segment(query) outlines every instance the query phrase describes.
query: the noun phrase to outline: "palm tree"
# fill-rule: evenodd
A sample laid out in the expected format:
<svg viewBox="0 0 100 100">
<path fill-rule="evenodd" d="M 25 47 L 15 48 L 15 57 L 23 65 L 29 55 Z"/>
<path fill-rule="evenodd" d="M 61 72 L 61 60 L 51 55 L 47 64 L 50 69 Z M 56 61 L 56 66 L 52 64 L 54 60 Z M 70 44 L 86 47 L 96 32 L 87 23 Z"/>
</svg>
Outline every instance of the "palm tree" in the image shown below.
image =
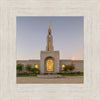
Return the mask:
<svg viewBox="0 0 100 100">
<path fill-rule="evenodd" d="M 17 71 L 19 71 L 19 72 L 23 70 L 23 66 L 25 65 L 21 64 L 17 64 Z"/>
<path fill-rule="evenodd" d="M 31 64 L 27 64 L 25 67 L 25 69 L 29 72 L 30 72 L 32 68 Z"/>
</svg>

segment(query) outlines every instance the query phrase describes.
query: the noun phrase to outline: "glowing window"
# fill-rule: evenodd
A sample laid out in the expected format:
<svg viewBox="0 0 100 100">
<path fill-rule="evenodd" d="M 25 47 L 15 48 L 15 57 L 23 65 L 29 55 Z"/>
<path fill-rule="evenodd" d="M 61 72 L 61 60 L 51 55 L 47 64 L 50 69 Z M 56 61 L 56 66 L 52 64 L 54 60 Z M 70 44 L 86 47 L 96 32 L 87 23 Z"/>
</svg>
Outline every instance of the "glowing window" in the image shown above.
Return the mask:
<svg viewBox="0 0 100 100">
<path fill-rule="evenodd" d="M 38 68 L 38 65 L 36 63 L 35 68 Z"/>
<path fill-rule="evenodd" d="M 65 65 L 63 63 L 62 68 L 62 72 L 64 72 Z"/>
</svg>

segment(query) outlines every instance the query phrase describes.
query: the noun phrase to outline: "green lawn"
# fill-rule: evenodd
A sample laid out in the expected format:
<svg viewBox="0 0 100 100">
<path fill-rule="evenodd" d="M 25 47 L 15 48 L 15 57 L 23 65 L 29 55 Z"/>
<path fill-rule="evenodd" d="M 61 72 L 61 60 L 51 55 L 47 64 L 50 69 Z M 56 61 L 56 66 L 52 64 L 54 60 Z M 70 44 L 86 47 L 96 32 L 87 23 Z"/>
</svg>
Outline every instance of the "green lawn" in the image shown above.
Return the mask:
<svg viewBox="0 0 100 100">
<path fill-rule="evenodd" d="M 17 74 L 17 77 L 21 76 L 22 77 L 34 76 L 37 76 L 37 74 Z"/>
<path fill-rule="evenodd" d="M 85 74 L 81 73 L 58 73 L 59 75 L 68 76 L 83 76 Z M 36 76 L 38 75 L 33 73 L 29 74 L 28 73 L 26 74 L 17 74 L 17 77 L 27 77 L 32 76 Z M 53 75 L 57 75 L 57 73 L 53 73 L 55 74 L 51 74 Z M 39 73 L 39 75 L 40 75 L 40 74 Z"/>
<path fill-rule="evenodd" d="M 81 73 L 77 74 L 73 73 L 75 74 L 68 73 L 64 73 L 61 75 L 66 76 L 83 76 L 85 74 Z"/>
</svg>

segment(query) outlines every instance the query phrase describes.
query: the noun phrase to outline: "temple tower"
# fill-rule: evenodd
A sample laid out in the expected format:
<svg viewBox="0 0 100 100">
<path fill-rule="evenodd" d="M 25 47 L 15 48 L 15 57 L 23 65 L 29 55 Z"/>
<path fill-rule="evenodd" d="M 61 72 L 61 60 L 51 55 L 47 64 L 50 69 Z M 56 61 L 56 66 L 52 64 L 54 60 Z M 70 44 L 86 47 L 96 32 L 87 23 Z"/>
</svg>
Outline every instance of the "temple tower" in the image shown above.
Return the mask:
<svg viewBox="0 0 100 100">
<path fill-rule="evenodd" d="M 45 51 L 41 51 L 40 56 L 40 73 L 56 73 L 60 72 L 59 65 L 59 51 L 54 51 L 53 44 L 53 37 L 51 33 L 50 23 L 49 26 L 47 37 L 47 41 L 46 50 Z"/>
<path fill-rule="evenodd" d="M 47 42 L 46 51 L 54 51 L 53 44 L 53 38 L 51 32 L 50 23 L 49 26 L 47 38 Z"/>
</svg>

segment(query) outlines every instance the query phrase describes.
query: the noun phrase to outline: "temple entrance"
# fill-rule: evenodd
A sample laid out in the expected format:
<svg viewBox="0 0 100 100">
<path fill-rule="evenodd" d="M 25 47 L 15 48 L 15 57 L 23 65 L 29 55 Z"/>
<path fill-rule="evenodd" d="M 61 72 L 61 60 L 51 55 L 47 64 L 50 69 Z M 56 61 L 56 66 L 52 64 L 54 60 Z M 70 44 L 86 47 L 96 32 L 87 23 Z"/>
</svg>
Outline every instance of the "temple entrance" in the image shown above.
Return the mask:
<svg viewBox="0 0 100 100">
<path fill-rule="evenodd" d="M 54 62 L 52 58 L 48 58 L 46 61 L 46 72 L 53 72 L 54 70 Z"/>
</svg>

